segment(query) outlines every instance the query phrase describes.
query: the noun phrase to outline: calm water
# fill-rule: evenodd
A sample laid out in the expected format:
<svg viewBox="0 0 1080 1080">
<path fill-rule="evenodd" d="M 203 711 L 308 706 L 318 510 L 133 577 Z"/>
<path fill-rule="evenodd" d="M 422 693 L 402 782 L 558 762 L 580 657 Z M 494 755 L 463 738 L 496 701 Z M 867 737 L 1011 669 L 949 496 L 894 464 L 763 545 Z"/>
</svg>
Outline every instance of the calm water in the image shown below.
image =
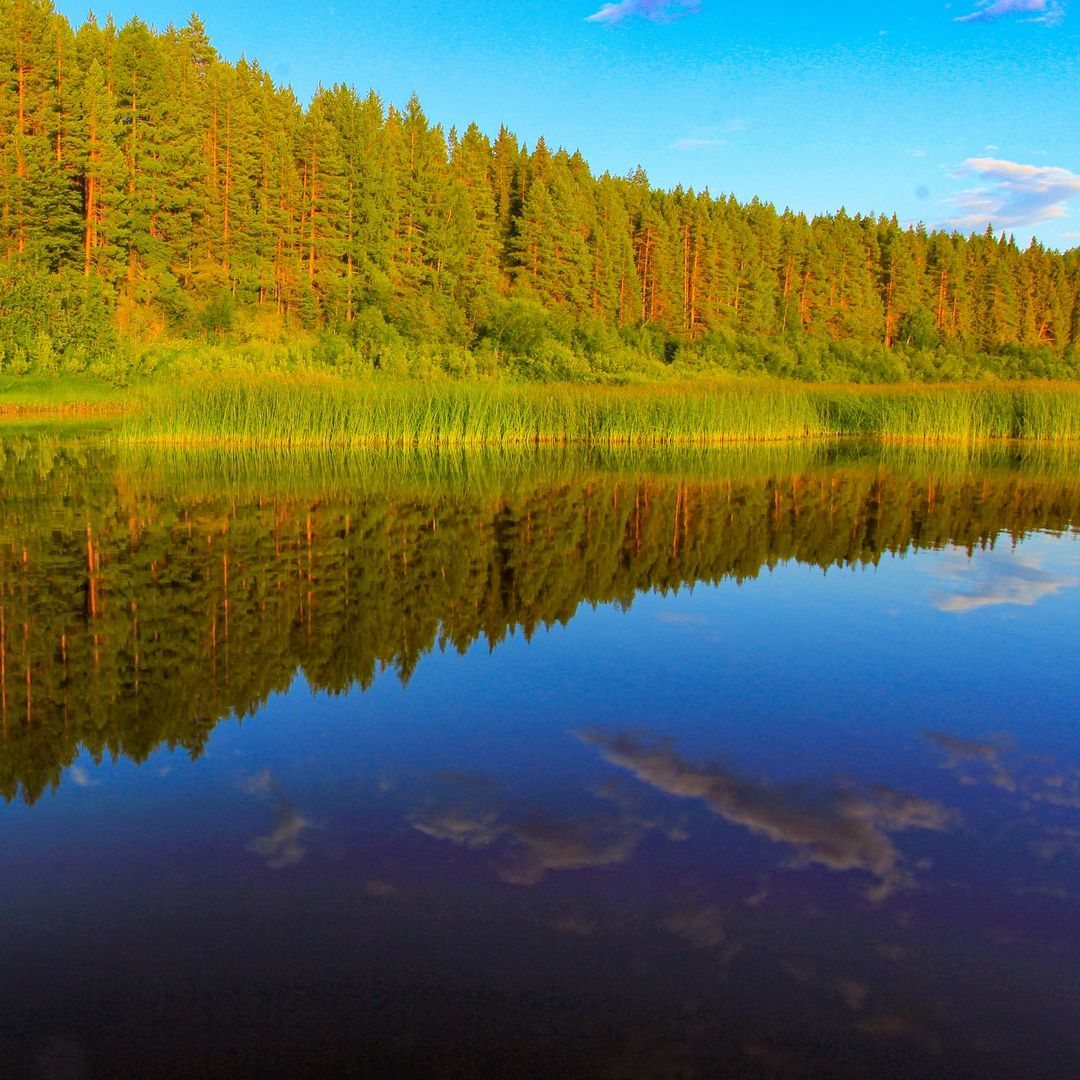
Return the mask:
<svg viewBox="0 0 1080 1080">
<path fill-rule="evenodd" d="M 671 459 L 520 458 L 348 459 L 120 458 L 98 447 L 10 438 L 0 445 L 0 1069 L 2 1077 L 405 1075 L 440 1077 L 1064 1076 L 1080 1062 L 1080 541 L 1080 472 L 1070 460 L 890 458 L 821 450 Z"/>
</svg>

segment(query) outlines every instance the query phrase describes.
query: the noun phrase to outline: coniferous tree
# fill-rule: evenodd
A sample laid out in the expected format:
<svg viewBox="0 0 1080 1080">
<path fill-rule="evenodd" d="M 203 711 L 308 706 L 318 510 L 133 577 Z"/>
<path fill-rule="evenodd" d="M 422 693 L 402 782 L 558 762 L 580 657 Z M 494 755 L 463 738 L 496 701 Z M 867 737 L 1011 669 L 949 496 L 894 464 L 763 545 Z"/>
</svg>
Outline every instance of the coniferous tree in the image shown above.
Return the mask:
<svg viewBox="0 0 1080 1080">
<path fill-rule="evenodd" d="M 839 212 L 815 218 L 703 192 L 655 190 L 641 169 L 622 179 L 593 176 L 583 158 L 538 139 L 530 153 L 504 126 L 491 140 L 473 124 L 460 134 L 429 122 L 415 96 L 401 110 L 342 86 L 319 91 L 306 109 L 253 62 L 221 60 L 197 15 L 158 34 L 136 18 L 121 28 L 89 18 L 74 32 L 47 0 L 0 0 L 0 273 L 15 322 L 51 340 L 74 342 L 73 322 L 100 325 L 102 316 L 132 334 L 221 329 L 233 314 L 272 336 L 295 327 L 343 332 L 353 343 L 377 337 L 466 345 L 539 335 L 595 359 L 620 341 L 649 355 L 819 377 L 943 377 L 965 373 L 1076 374 L 1080 334 L 1080 260 L 988 232 L 969 237 Z M 29 313 L 50 289 L 59 315 L 45 324 Z"/>
</svg>

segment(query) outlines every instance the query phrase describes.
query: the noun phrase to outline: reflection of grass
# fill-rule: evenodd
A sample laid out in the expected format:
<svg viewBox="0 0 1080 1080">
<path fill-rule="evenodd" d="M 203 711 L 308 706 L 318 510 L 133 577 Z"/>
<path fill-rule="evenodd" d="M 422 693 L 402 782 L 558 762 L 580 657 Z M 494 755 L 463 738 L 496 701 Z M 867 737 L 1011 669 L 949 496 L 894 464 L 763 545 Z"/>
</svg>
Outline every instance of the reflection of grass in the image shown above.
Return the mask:
<svg viewBox="0 0 1080 1080">
<path fill-rule="evenodd" d="M 605 447 L 711 446 L 724 443 L 781 441 L 816 437 L 863 436 L 927 443 L 974 444 L 993 439 L 1080 440 L 1080 385 L 1054 383 L 893 387 L 826 386 L 747 380 L 627 387 L 515 385 L 495 382 L 417 382 L 370 380 L 361 382 L 311 376 L 231 379 L 156 388 L 145 396 L 145 407 L 126 423 L 123 436 L 131 442 L 232 447 L 343 447 L 550 446 L 577 444 Z"/>
<path fill-rule="evenodd" d="M 411 495 L 465 495 L 498 499 L 545 484 L 557 486 L 596 478 L 693 482 L 767 481 L 835 472 L 878 474 L 882 468 L 915 481 L 954 482 L 1004 475 L 1037 479 L 1072 478 L 1080 466 L 1080 446 L 1009 442 L 964 446 L 945 444 L 932 446 L 862 439 L 821 439 L 766 443 L 733 443 L 721 446 L 615 447 L 588 446 L 433 448 L 386 447 L 352 450 L 195 446 L 173 447 L 126 445 L 117 460 L 129 487 L 136 476 L 139 491 L 216 498 L 224 491 L 237 498 L 277 498 L 316 499 L 407 491 Z"/>
</svg>

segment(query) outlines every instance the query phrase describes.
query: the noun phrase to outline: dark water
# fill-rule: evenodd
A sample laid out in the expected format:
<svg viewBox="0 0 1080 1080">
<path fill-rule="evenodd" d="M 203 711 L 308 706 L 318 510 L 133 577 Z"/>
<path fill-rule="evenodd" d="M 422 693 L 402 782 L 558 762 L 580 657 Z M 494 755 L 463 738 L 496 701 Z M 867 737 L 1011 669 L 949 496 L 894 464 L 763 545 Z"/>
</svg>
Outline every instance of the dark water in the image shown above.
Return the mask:
<svg viewBox="0 0 1080 1080">
<path fill-rule="evenodd" d="M 886 457 L 827 450 L 628 460 L 571 457 L 312 460 L 121 457 L 91 445 L 9 439 L 0 446 L 0 1077 L 234 1076 L 993 1077 L 1074 1075 L 1080 1058 L 1080 606 L 1080 471 L 1071 459 Z"/>
</svg>

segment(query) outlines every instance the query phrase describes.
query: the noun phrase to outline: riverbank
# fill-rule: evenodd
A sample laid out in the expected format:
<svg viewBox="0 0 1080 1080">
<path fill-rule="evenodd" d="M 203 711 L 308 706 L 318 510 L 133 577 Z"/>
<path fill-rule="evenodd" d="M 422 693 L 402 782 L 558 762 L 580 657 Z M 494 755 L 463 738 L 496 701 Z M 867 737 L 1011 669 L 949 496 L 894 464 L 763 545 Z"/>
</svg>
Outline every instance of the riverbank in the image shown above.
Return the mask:
<svg viewBox="0 0 1080 1080">
<path fill-rule="evenodd" d="M 615 387 L 441 381 L 430 383 L 401 381 L 277 378 L 193 384 L 148 392 L 144 406 L 122 426 L 121 437 L 128 441 L 174 445 L 311 447 L 592 445 L 599 446 L 695 446 L 847 436 L 872 437 L 930 444 L 1013 439 L 1061 442 L 1080 439 L 1080 384 L 1043 383 L 884 387 L 809 385 L 789 382 L 741 380 Z"/>
<path fill-rule="evenodd" d="M 125 390 L 79 383 L 0 388 L 0 418 L 118 417 L 117 436 L 124 443 L 172 446 L 314 448 L 526 446 L 704 446 L 853 436 L 925 444 L 969 444 L 1008 439 L 1056 443 L 1080 440 L 1080 384 L 1060 382 L 987 383 L 890 386 L 807 384 L 775 380 L 733 380 L 613 386 L 438 380 L 430 382 L 376 378 L 358 380 L 308 375 L 216 377 L 168 385 L 160 382 Z"/>
<path fill-rule="evenodd" d="M 0 420 L 24 420 L 73 419 L 131 414 L 142 407 L 137 395 L 127 388 L 119 387 L 103 381 L 85 377 L 67 376 L 60 378 L 0 375 Z"/>
</svg>

